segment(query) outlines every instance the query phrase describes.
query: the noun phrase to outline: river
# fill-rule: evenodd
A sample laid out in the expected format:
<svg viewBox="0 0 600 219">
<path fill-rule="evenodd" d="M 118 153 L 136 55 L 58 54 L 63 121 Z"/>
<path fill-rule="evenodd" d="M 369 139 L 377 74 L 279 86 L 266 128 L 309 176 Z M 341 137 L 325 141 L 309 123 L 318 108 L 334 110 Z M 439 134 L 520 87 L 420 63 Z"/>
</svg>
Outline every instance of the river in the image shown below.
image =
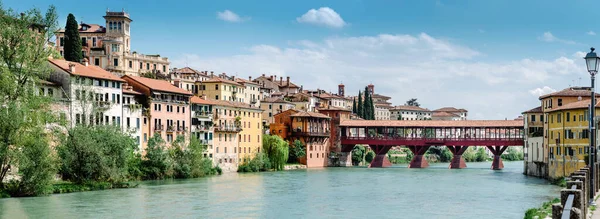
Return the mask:
<svg viewBox="0 0 600 219">
<path fill-rule="evenodd" d="M 0 199 L 0 217 L 5 218 L 208 218 L 522 218 L 526 209 L 539 206 L 543 202 L 558 196 L 560 187 L 550 185 L 544 180 L 522 175 L 522 162 L 504 162 L 505 170 L 493 171 L 489 169 L 491 163 L 482 163 L 467 163 L 468 169 L 454 170 L 447 169 L 448 163 L 431 164 L 428 169 L 409 169 L 404 165 L 398 165 L 388 168 L 369 168 L 357 167 L 299 170 L 276 172 L 241 174 L 235 173 L 199 179 L 156 181 L 143 182 L 138 188 L 86 192 L 55 195 L 43 197 Z"/>
</svg>

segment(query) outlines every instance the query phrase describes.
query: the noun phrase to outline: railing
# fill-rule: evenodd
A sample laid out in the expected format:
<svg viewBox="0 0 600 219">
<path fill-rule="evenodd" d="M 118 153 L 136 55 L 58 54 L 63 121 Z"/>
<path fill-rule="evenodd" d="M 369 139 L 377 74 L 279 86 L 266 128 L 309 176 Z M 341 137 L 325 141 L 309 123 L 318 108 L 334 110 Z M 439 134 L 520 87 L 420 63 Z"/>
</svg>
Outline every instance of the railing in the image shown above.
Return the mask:
<svg viewBox="0 0 600 219">
<path fill-rule="evenodd" d="M 570 219 L 571 217 L 571 209 L 573 208 L 573 204 L 575 197 L 575 195 L 573 194 L 569 194 L 564 206 L 561 218 L 564 219 Z M 572 185 L 570 189 L 574 190 L 578 188 L 577 187 L 576 185 Z M 578 181 L 580 180 L 575 180 Z"/>
<path fill-rule="evenodd" d="M 212 112 L 199 111 L 195 111 L 194 116 L 197 117 L 207 117 L 209 118 L 213 116 Z"/>
<path fill-rule="evenodd" d="M 202 125 L 197 125 L 195 127 L 197 132 L 198 131 L 205 131 L 209 130 L 210 126 L 206 125 L 208 126 Z"/>
<path fill-rule="evenodd" d="M 215 129 L 215 131 L 230 132 L 238 132 L 242 131 L 242 128 L 238 126 L 216 126 Z"/>
<path fill-rule="evenodd" d="M 489 137 L 448 137 L 444 138 L 428 137 L 411 137 L 389 136 L 366 137 L 343 136 L 341 140 L 416 140 L 439 141 L 444 141 L 467 140 L 490 140 L 494 141 L 494 140 L 498 141 L 515 140 L 515 141 L 524 139 L 521 137 Z"/>
<path fill-rule="evenodd" d="M 177 131 L 180 132 L 186 132 L 187 131 L 187 127 L 182 126 L 178 126 L 180 127 L 177 127 Z"/>
<path fill-rule="evenodd" d="M 155 130 L 156 131 L 160 131 L 164 130 L 164 125 L 155 125 L 154 131 Z"/>
<path fill-rule="evenodd" d="M 110 101 L 97 101 L 96 103 L 98 108 L 109 108 L 111 103 Z"/>
<path fill-rule="evenodd" d="M 167 132 L 173 132 L 175 130 L 174 126 L 168 126 L 167 128 Z"/>
<path fill-rule="evenodd" d="M 326 131 L 320 132 L 307 132 L 299 131 L 296 131 L 292 132 L 292 135 L 297 136 L 329 136 L 330 134 L 330 132 L 324 132 Z"/>
</svg>

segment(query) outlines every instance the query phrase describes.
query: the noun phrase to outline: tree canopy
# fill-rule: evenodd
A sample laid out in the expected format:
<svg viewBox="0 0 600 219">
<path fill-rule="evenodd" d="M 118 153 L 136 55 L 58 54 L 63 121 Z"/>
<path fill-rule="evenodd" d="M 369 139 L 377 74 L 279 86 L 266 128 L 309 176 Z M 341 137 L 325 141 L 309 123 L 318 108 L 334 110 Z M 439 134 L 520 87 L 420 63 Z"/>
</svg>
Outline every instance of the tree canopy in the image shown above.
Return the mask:
<svg viewBox="0 0 600 219">
<path fill-rule="evenodd" d="M 65 60 L 70 61 L 79 62 L 83 59 L 82 52 L 82 40 L 79 34 L 79 26 L 73 14 L 68 14 L 67 20 L 65 28 L 64 41 L 64 52 L 63 52 Z"/>
<path fill-rule="evenodd" d="M 408 101 L 406 101 L 405 105 L 409 106 L 413 106 L 420 107 L 420 105 L 417 100 L 417 98 L 413 98 L 409 99 Z"/>
</svg>

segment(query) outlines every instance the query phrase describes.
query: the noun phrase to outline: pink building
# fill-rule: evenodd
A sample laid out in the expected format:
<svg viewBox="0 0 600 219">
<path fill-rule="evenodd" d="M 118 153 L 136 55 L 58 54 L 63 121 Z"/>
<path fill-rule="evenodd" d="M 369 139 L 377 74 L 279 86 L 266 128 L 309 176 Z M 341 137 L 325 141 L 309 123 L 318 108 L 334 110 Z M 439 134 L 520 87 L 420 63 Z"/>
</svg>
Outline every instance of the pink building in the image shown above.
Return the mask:
<svg viewBox="0 0 600 219">
<path fill-rule="evenodd" d="M 192 93 L 174 86 L 167 81 L 153 79 L 133 76 L 123 76 L 122 78 L 138 92 L 142 94 L 140 102 L 144 108 L 143 115 L 142 146 L 145 150 L 149 138 L 156 134 L 160 135 L 168 144 L 174 141 L 177 137 L 181 135 L 188 139 L 191 125 L 190 119 L 191 117 L 190 100 Z"/>
</svg>

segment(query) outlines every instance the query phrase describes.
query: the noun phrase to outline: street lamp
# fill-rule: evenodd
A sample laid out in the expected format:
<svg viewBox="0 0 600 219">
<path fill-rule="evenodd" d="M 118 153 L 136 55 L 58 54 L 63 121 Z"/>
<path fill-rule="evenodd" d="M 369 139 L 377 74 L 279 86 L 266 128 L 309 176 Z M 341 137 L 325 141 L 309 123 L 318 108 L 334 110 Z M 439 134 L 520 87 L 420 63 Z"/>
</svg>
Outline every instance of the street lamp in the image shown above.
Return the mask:
<svg viewBox="0 0 600 219">
<path fill-rule="evenodd" d="M 595 48 L 592 47 L 590 52 L 585 57 L 587 69 L 590 74 L 591 78 L 591 94 L 590 117 L 590 141 L 589 160 L 591 176 L 590 177 L 590 204 L 595 206 L 594 199 L 595 193 L 594 184 L 594 175 L 595 159 L 594 159 L 596 151 L 595 148 L 596 139 L 595 122 L 594 120 L 595 116 L 595 94 L 594 87 L 595 75 L 597 74 L 599 67 L 600 59 L 595 52 Z"/>
</svg>

